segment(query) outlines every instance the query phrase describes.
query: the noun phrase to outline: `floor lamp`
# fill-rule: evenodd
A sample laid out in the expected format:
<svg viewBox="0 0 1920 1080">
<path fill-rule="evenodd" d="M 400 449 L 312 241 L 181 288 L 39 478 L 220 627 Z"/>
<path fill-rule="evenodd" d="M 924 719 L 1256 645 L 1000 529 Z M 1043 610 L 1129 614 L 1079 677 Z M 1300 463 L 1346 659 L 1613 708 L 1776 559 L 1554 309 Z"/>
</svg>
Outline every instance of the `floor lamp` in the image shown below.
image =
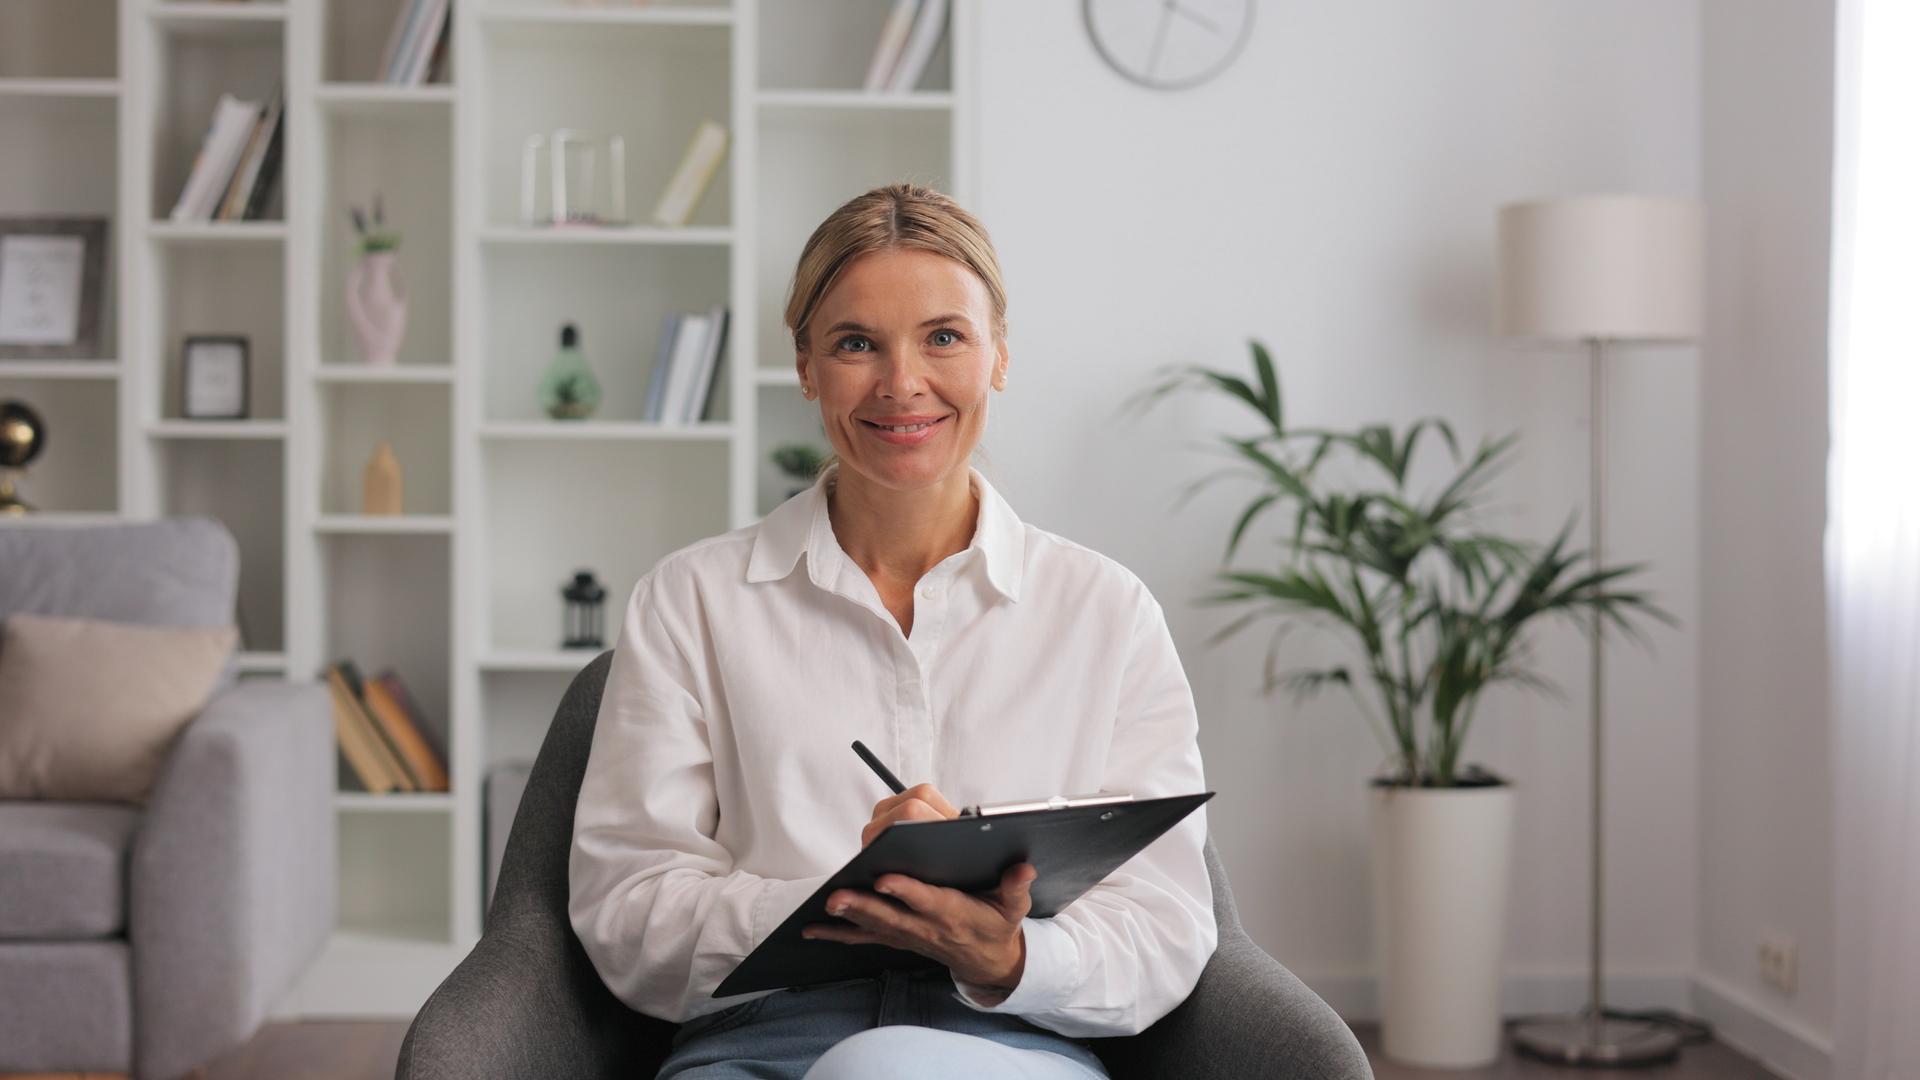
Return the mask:
<svg viewBox="0 0 1920 1080">
<path fill-rule="evenodd" d="M 1605 355 L 1609 342 L 1689 341 L 1700 332 L 1704 215 L 1697 201 L 1616 194 L 1511 204 L 1499 209 L 1498 331 L 1506 336 L 1586 343 L 1590 378 L 1590 556 L 1596 566 L 1603 560 L 1606 440 Z M 1589 1065 L 1640 1065 L 1675 1057 L 1681 1040 L 1673 1030 L 1607 1014 L 1602 980 L 1603 808 L 1602 619 L 1595 613 L 1591 634 L 1591 921 L 1589 1002 L 1580 1014 L 1516 1026 L 1512 1037 L 1517 1050 L 1561 1063 Z"/>
</svg>

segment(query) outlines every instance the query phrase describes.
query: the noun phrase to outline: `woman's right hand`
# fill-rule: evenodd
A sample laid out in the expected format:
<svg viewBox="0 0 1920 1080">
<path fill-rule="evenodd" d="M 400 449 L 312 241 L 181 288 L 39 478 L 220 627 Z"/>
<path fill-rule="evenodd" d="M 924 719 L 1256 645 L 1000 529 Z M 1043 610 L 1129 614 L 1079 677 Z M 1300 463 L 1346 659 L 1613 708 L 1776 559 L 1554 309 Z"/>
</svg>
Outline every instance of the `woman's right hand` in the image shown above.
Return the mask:
<svg viewBox="0 0 1920 1080">
<path fill-rule="evenodd" d="M 958 810 L 931 784 L 921 783 L 881 800 L 875 804 L 871 822 L 862 829 L 861 844 L 863 848 L 893 822 L 911 820 L 937 820 L 958 817 Z"/>
</svg>

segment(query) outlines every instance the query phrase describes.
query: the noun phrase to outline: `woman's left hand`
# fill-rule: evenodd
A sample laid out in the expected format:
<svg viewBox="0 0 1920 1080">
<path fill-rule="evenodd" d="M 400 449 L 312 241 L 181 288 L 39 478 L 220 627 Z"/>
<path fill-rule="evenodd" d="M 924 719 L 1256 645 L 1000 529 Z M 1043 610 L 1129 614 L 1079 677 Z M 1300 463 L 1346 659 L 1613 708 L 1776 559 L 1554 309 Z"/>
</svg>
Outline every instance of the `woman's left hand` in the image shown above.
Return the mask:
<svg viewBox="0 0 1920 1080">
<path fill-rule="evenodd" d="M 998 889 L 975 895 L 950 888 L 930 885 L 902 874 L 886 873 L 875 881 L 876 893 L 853 889 L 838 889 L 827 897 L 828 912 L 854 923 L 852 927 L 815 922 L 802 929 L 803 937 L 852 943 L 878 943 L 911 951 L 946 964 L 956 980 L 1012 992 L 1024 971 L 1025 949 L 1022 921 L 1031 907 L 1029 889 L 1036 872 L 1031 863 L 1020 862 L 1004 871 Z"/>
</svg>

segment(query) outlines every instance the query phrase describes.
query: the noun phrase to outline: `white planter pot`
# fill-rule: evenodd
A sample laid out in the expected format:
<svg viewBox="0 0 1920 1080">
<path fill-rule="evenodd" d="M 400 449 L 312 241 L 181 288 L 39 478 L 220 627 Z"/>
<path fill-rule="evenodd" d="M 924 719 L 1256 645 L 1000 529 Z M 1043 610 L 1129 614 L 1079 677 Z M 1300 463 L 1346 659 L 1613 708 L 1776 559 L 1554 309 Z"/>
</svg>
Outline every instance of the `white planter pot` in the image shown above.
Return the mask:
<svg viewBox="0 0 1920 1080">
<path fill-rule="evenodd" d="M 1501 988 L 1512 835 L 1513 788 L 1506 785 L 1432 789 L 1370 787 L 1375 944 L 1379 975 L 1382 1050 L 1394 1060 L 1428 1067 L 1461 1068 L 1489 1065 L 1499 1057 L 1501 1040 Z"/>
</svg>

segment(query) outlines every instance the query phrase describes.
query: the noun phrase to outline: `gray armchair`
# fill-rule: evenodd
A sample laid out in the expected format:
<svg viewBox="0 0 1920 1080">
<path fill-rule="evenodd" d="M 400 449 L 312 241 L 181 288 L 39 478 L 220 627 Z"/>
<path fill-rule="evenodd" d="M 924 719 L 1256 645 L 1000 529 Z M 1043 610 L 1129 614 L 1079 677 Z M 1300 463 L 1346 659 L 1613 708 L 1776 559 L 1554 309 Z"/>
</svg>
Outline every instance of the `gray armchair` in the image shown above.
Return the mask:
<svg viewBox="0 0 1920 1080">
<path fill-rule="evenodd" d="M 655 1075 L 676 1025 L 632 1012 L 606 989 L 571 929 L 567 914 L 568 866 L 573 814 L 610 661 L 611 652 L 602 654 L 575 677 L 544 740 L 510 832 L 485 931 L 477 946 L 425 1003 L 404 1038 L 397 1080 L 501 1080 L 561 1077 L 642 1080 Z M 1323 1001 L 1250 940 L 1241 928 L 1224 872 L 1209 840 L 1206 852 L 1214 888 L 1220 942 L 1194 991 L 1183 1004 L 1139 1036 L 1096 1040 L 1094 1046 L 1115 1078 L 1168 1077 L 1196 1080 L 1255 1077 L 1371 1080 L 1370 1066 L 1353 1033 Z"/>
<path fill-rule="evenodd" d="M 126 803 L 0 799 L 0 1073 L 83 1072 L 130 1073 L 141 1080 L 174 1080 L 246 1040 L 322 944 L 333 922 L 335 898 L 334 750 L 330 699 L 323 685 L 269 680 L 240 682 L 230 661 L 209 704 L 178 738 L 144 807 Z M 170 625 L 224 625 L 234 618 L 238 549 L 226 527 L 208 518 L 181 519 L 79 527 L 0 527 L 0 616 L 26 612 Z"/>
</svg>

